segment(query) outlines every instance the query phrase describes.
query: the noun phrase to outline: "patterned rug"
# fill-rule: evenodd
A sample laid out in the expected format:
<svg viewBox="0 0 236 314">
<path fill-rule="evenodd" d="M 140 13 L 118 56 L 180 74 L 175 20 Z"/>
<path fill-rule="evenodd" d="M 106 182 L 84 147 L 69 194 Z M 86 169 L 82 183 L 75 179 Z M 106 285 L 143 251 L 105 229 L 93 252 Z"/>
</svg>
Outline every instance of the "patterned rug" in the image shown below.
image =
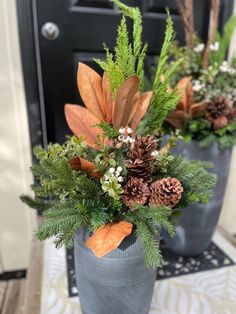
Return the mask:
<svg viewBox="0 0 236 314">
<path fill-rule="evenodd" d="M 197 258 L 189 258 L 177 257 L 166 250 L 164 253 L 166 261 L 163 266 L 158 272 L 158 279 L 155 285 L 151 308 L 149 314 L 236 314 L 236 248 L 226 239 L 221 234 L 217 232 L 214 236 L 213 242 L 207 251 Z M 46 241 L 44 245 L 44 262 L 41 305 L 41 314 L 82 314 L 75 284 L 73 264 L 73 254 L 63 249 L 59 250 L 55 249 L 51 241 Z"/>
<path fill-rule="evenodd" d="M 163 260 L 164 260 L 162 268 L 158 269 L 157 274 L 157 280 L 165 279 L 173 277 L 211 270 L 234 265 L 233 260 L 222 251 L 217 245 L 212 242 L 208 248 L 201 255 L 194 257 L 186 257 L 180 256 L 172 252 L 164 246 L 164 242 L 161 249 L 163 256 Z M 74 254 L 73 249 L 69 249 L 66 253 L 67 265 L 67 272 L 68 282 L 69 296 L 72 297 L 79 295 L 76 286 L 74 259 Z"/>
</svg>

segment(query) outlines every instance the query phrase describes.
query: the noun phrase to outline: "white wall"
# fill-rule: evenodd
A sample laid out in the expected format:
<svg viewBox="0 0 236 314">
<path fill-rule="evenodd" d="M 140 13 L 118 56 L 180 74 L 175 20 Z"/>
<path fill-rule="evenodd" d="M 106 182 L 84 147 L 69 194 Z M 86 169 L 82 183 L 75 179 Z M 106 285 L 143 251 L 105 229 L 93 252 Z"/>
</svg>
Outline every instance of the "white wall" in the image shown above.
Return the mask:
<svg viewBox="0 0 236 314">
<path fill-rule="evenodd" d="M 220 225 L 224 227 L 228 232 L 232 233 L 236 233 L 236 203 L 235 199 L 236 191 L 236 148 L 234 148 L 231 163 L 231 167 L 229 176 L 228 181 L 226 193 L 225 195 L 223 207 L 220 219 Z M 232 53 L 236 53 L 236 30 L 232 39 L 229 54 L 229 58 L 234 54 Z M 236 0 L 234 2 L 234 14 L 236 14 Z"/>
<path fill-rule="evenodd" d="M 17 29 L 16 0 L 0 0 L 0 268 L 5 271 L 27 268 L 28 263 L 32 233 L 32 229 L 36 229 L 36 217 L 35 212 L 29 209 L 19 201 L 19 194 L 24 193 L 29 191 L 29 186 L 32 182 L 32 178 L 28 170 L 31 163 L 31 158 L 29 137 L 27 117 L 21 66 L 19 44 Z"/>
</svg>

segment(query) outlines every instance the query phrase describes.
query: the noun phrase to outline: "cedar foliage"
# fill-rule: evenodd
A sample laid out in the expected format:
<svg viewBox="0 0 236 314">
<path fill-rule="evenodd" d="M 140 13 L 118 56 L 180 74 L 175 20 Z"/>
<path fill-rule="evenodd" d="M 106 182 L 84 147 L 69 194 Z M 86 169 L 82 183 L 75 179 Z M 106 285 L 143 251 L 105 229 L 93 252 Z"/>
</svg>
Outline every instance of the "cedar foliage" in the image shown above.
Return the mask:
<svg viewBox="0 0 236 314">
<path fill-rule="evenodd" d="M 160 128 L 167 115 L 175 108 L 179 100 L 180 96 L 177 92 L 175 87 L 172 91 L 167 91 L 171 80 L 176 70 L 183 61 L 183 58 L 173 63 L 166 72 L 166 65 L 168 60 L 170 48 L 172 47 L 173 42 L 174 38 L 174 34 L 173 23 L 168 12 L 168 14 L 164 44 L 163 44 L 157 67 L 153 85 L 153 96 L 151 102 L 150 108 L 144 119 L 145 123 L 145 134 L 158 132 Z"/>
<path fill-rule="evenodd" d="M 113 96 L 115 96 L 117 90 L 120 85 L 124 80 L 130 76 L 135 74 L 139 77 L 141 86 L 143 81 L 144 75 L 144 60 L 146 55 L 147 45 L 142 45 L 142 19 L 141 14 L 138 8 L 129 7 L 122 3 L 118 0 L 112 0 L 119 8 L 123 15 L 120 26 L 118 27 L 118 31 L 115 49 L 114 50 L 114 54 L 111 53 L 107 47 L 105 47 L 106 53 L 106 60 L 94 59 L 100 65 L 102 69 L 108 73 L 108 77 L 111 85 Z M 129 41 L 129 35 L 127 29 L 126 21 L 126 17 L 132 18 L 133 22 L 133 40 L 132 45 Z"/>
</svg>

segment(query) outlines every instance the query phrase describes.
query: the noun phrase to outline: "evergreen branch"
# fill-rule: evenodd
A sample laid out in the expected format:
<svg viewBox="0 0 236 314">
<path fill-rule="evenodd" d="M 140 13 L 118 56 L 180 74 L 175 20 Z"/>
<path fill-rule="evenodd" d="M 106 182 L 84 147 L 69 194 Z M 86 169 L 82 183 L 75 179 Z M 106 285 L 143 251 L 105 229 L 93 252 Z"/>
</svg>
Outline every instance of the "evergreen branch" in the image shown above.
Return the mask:
<svg viewBox="0 0 236 314">
<path fill-rule="evenodd" d="M 168 59 L 170 48 L 172 47 L 174 36 L 173 23 L 168 12 L 167 23 L 164 42 L 158 64 L 154 81 L 153 86 L 153 95 L 150 106 L 149 110 L 144 118 L 145 124 L 144 133 L 154 133 L 158 132 L 162 124 L 166 117 L 176 106 L 179 100 L 180 96 L 175 87 L 172 91 L 169 91 L 170 82 L 176 70 L 183 61 L 183 58 L 173 63 L 171 67 L 165 72 L 166 64 Z"/>
<path fill-rule="evenodd" d="M 177 178 L 182 184 L 184 188 L 184 192 L 182 196 L 181 202 L 179 203 L 179 207 L 184 207 L 188 204 L 200 202 L 201 203 L 207 203 L 210 198 L 212 197 L 213 193 L 213 189 L 216 183 L 216 175 L 209 173 L 206 169 L 206 164 L 199 161 L 190 161 L 184 160 L 178 156 L 173 156 L 172 160 L 169 164 L 166 175 L 168 176 Z M 209 162 L 208 165 L 209 168 Z"/>
<path fill-rule="evenodd" d="M 155 268 L 159 267 L 162 263 L 162 258 L 158 243 L 156 238 L 158 234 L 153 234 L 150 230 L 150 226 L 146 223 L 141 222 L 137 222 L 136 224 L 137 230 L 136 232 L 140 239 L 143 249 L 145 260 L 147 267 L 155 269 Z"/>
<path fill-rule="evenodd" d="M 52 207 L 53 205 L 54 204 L 45 200 L 34 199 L 32 196 L 28 195 L 21 195 L 20 198 L 20 200 L 31 208 L 33 209 L 42 210 L 46 210 Z"/>
<path fill-rule="evenodd" d="M 171 47 L 173 43 L 174 38 L 174 34 L 173 23 L 168 10 L 167 13 L 167 21 L 165 34 L 165 38 L 164 42 L 162 46 L 161 53 L 159 59 L 155 77 L 153 85 L 153 89 L 154 91 L 157 90 L 161 82 L 161 77 L 164 72 L 167 62 L 169 56 L 169 52 Z"/>
<path fill-rule="evenodd" d="M 147 46 L 142 47 L 142 19 L 141 14 L 138 8 L 129 7 L 122 3 L 118 0 L 110 0 L 116 4 L 124 15 L 118 28 L 118 31 L 114 56 L 106 47 L 106 60 L 93 59 L 102 67 L 100 68 L 107 72 L 112 91 L 113 97 L 115 97 L 118 88 L 124 79 L 136 74 L 140 80 L 140 84 L 142 84 L 144 75 L 144 59 L 146 54 Z M 126 17 L 130 17 L 133 21 L 133 40 L 132 45 L 129 41 L 129 37 L 126 24 Z"/>
</svg>

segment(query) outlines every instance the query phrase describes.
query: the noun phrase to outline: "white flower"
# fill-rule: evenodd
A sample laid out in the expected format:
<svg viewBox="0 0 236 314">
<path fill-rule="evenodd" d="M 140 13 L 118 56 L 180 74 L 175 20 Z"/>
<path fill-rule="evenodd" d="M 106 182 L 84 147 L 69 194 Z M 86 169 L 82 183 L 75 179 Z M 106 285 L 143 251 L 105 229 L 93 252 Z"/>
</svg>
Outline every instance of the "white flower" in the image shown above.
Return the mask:
<svg viewBox="0 0 236 314">
<path fill-rule="evenodd" d="M 204 86 L 205 88 L 205 84 L 202 84 L 199 80 L 195 80 L 194 82 L 193 80 L 193 89 L 195 92 L 199 92 Z"/>
<path fill-rule="evenodd" d="M 118 182 L 123 182 L 123 177 L 121 176 L 120 175 L 117 179 Z"/>
<path fill-rule="evenodd" d="M 219 68 L 222 73 L 229 73 L 230 75 L 234 75 L 236 72 L 236 70 L 230 66 L 230 65 L 227 61 L 223 61 L 223 62 Z"/>
<path fill-rule="evenodd" d="M 210 45 L 210 49 L 213 51 L 218 51 L 219 49 L 219 42 L 215 42 L 215 43 Z"/>
<path fill-rule="evenodd" d="M 118 166 L 117 169 L 118 172 L 122 172 L 123 168 L 120 166 Z"/>
<path fill-rule="evenodd" d="M 127 129 L 127 133 L 130 134 L 132 133 L 132 129 L 130 127 Z"/>
<path fill-rule="evenodd" d="M 201 51 L 202 53 L 205 47 L 205 44 L 203 43 L 201 43 L 199 44 L 195 47 L 194 46 L 194 51 L 197 52 L 201 53 Z"/>
<path fill-rule="evenodd" d="M 114 174 L 115 170 L 115 168 L 110 168 L 109 171 L 110 174 Z"/>
<path fill-rule="evenodd" d="M 119 132 L 120 134 L 124 134 L 125 132 L 125 127 L 124 129 L 123 127 L 119 129 Z"/>
<path fill-rule="evenodd" d="M 131 143 L 131 144 L 135 142 L 135 138 L 130 138 L 129 142 Z"/>
</svg>

